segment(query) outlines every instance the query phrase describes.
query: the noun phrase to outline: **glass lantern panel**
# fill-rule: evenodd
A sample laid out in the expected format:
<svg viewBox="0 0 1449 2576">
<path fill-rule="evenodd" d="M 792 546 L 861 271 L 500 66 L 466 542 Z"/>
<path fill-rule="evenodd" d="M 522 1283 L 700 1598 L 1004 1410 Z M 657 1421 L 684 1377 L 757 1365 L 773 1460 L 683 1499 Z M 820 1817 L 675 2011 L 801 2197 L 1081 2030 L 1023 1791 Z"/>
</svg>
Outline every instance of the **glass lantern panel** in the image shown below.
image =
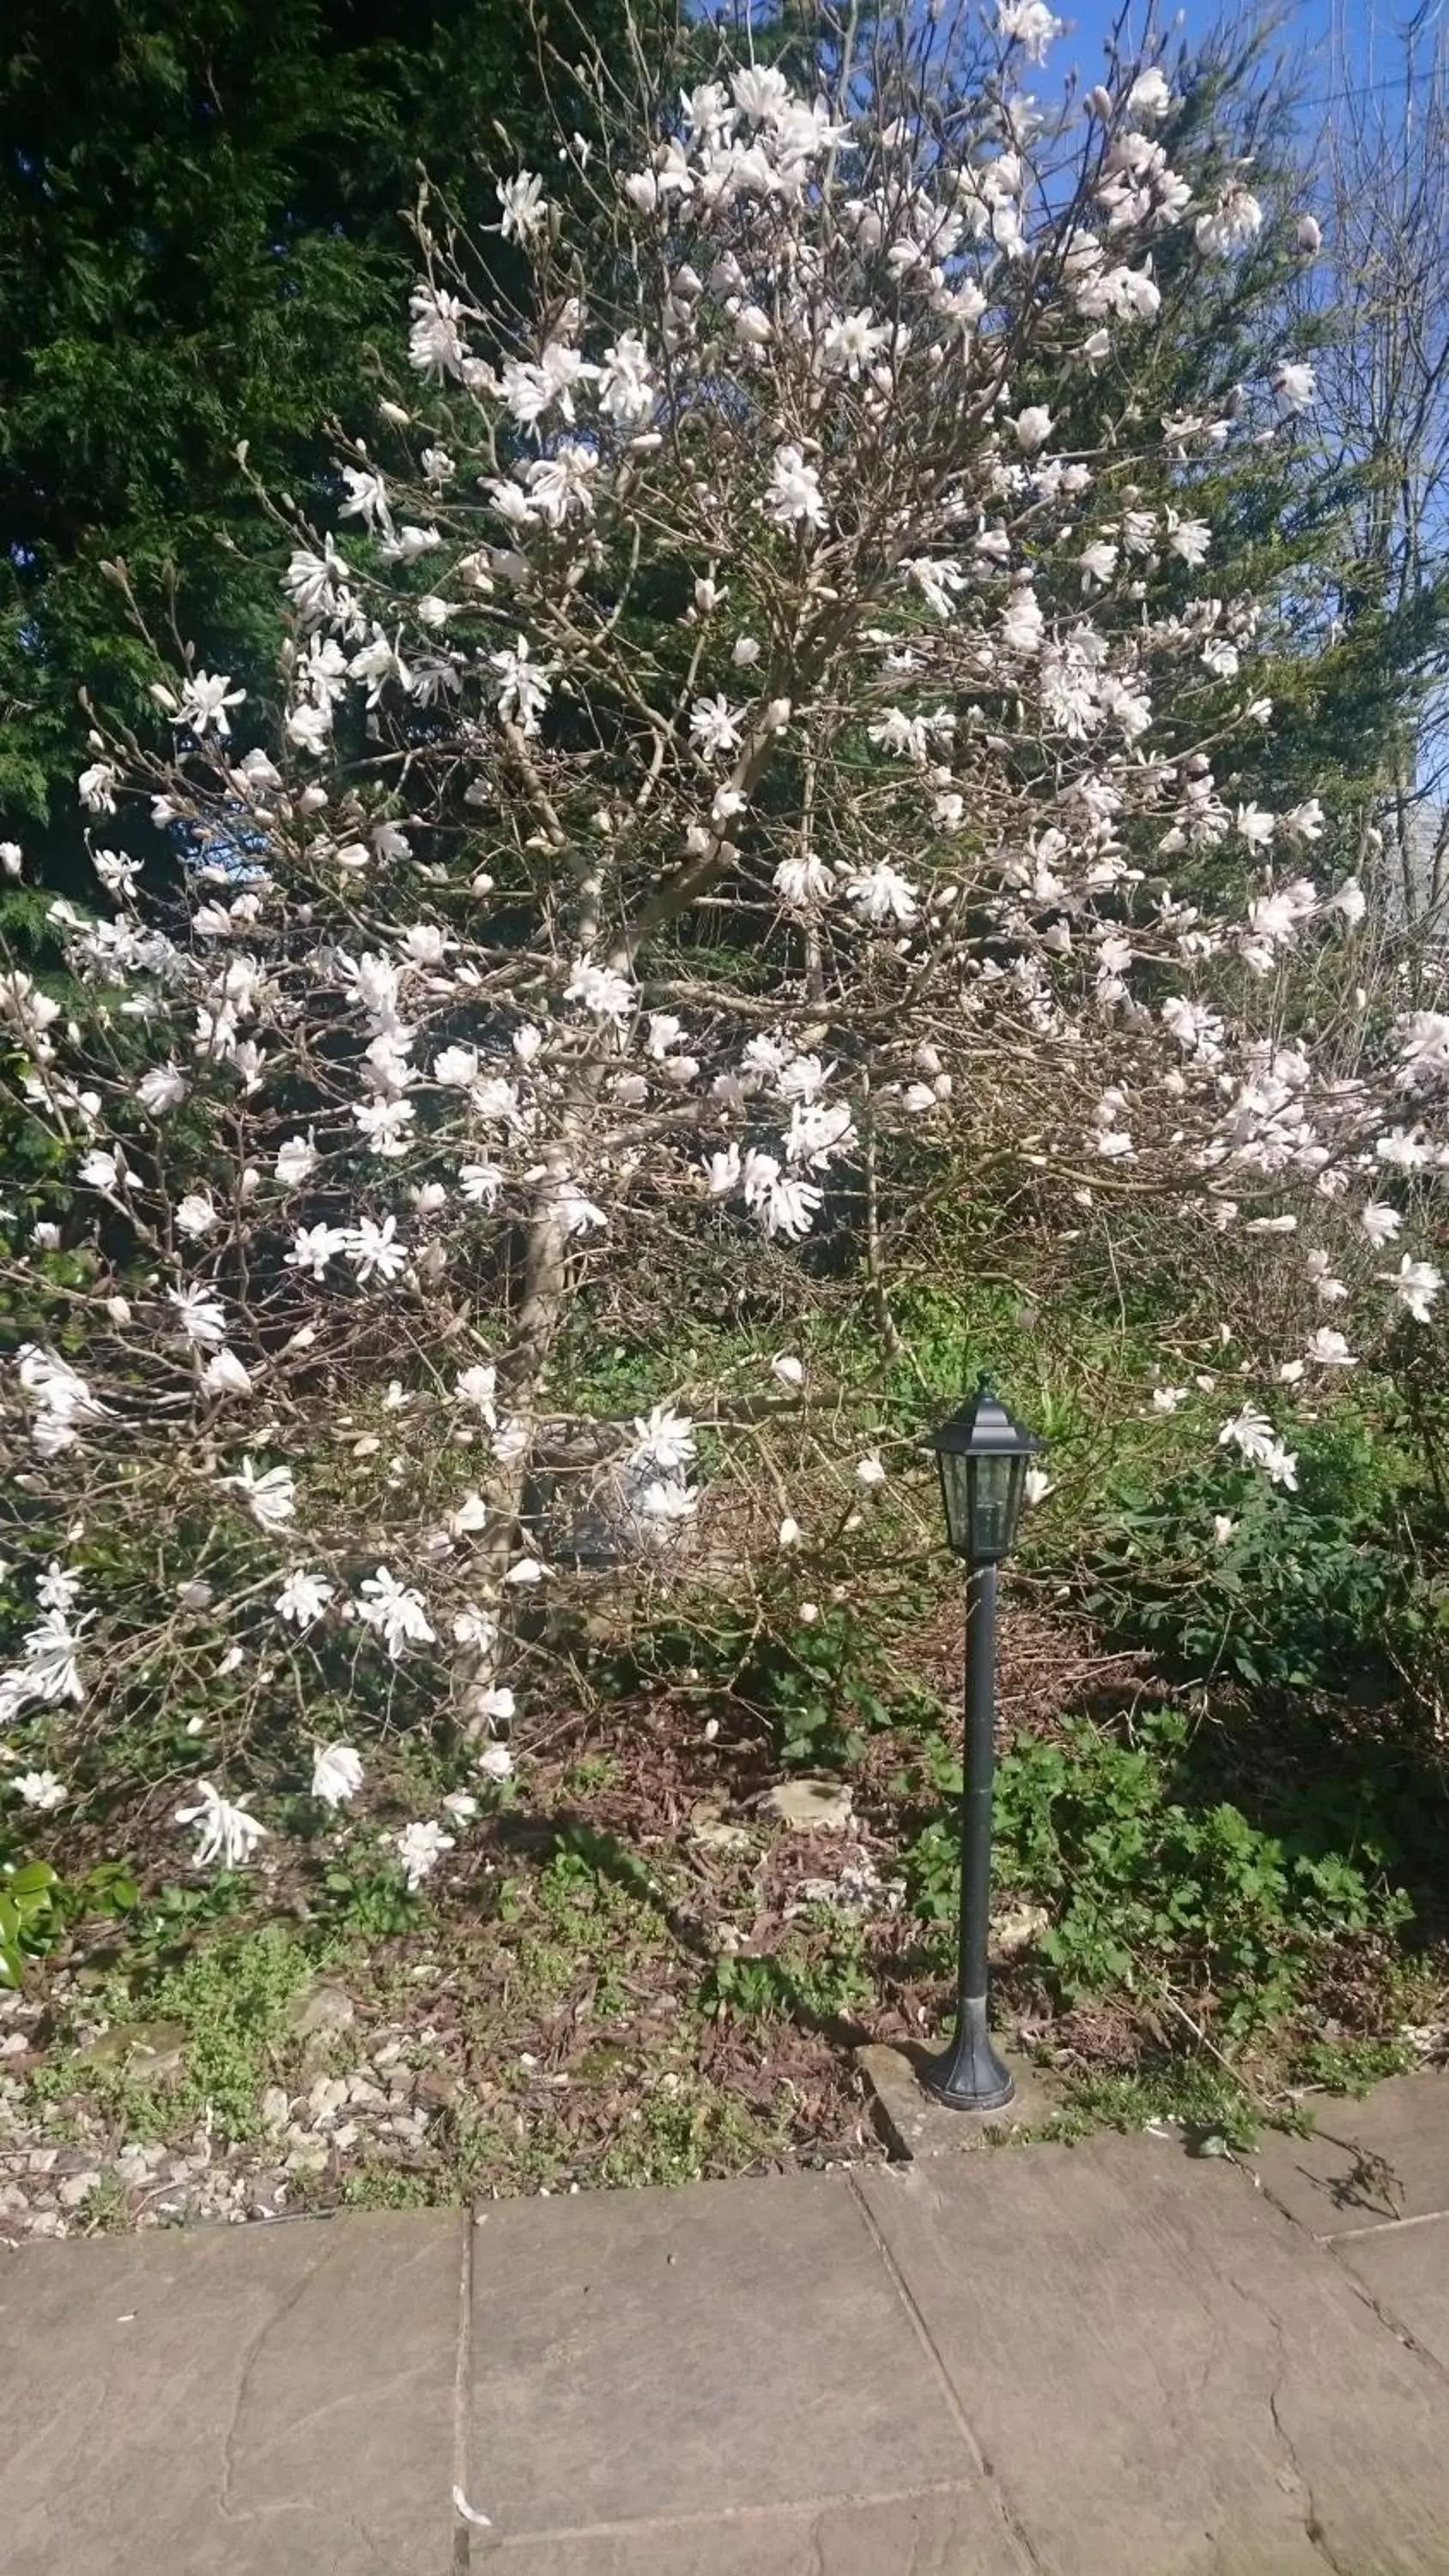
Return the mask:
<svg viewBox="0 0 1449 2576">
<path fill-rule="evenodd" d="M 1013 1455 L 986 1455 L 968 1461 L 971 1485 L 970 1540 L 971 1553 L 981 1560 L 994 1561 L 1008 1552 L 1014 1533 L 1017 1511 L 1017 1490 L 1023 1478 L 1024 1460 Z"/>
<path fill-rule="evenodd" d="M 938 1453 L 948 1542 L 953 1552 L 969 1558 L 972 1544 L 971 1525 L 971 1479 L 970 1462 L 964 1453 L 944 1450 Z"/>
</svg>

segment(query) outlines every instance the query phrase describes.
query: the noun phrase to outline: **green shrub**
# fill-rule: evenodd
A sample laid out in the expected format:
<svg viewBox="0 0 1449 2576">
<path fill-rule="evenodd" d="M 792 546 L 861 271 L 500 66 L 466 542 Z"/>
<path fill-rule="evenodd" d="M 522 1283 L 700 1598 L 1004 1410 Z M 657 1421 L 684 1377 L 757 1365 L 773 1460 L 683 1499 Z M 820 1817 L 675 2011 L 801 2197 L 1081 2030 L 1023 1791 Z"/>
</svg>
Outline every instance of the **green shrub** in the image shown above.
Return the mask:
<svg viewBox="0 0 1449 2576">
<path fill-rule="evenodd" d="M 1354 1420 L 1300 1438 L 1296 1494 L 1270 1484 L 1258 1470 L 1221 1458 L 1183 1471 L 1152 1495 L 1123 1491 L 1087 1555 L 1080 1580 L 1081 1605 L 1115 1638 L 1150 1647 L 1170 1671 L 1199 1682 L 1226 1674 L 1254 1690 L 1308 1689 L 1378 1695 L 1390 1688 L 1393 1663 L 1416 1657 L 1436 1623 L 1434 1604 L 1399 1524 L 1409 1473 L 1399 1451 Z M 1233 1524 L 1224 1541 L 1213 1534 L 1219 1515 Z"/>
<path fill-rule="evenodd" d="M 1239 2038 L 1282 2019 L 1303 1996 L 1314 1968 L 1337 1939 L 1395 1930 L 1412 1917 L 1412 1903 L 1387 1883 L 1389 1842 L 1363 1830 L 1336 1843 L 1337 1812 L 1320 1814 L 1309 1791 L 1297 1829 L 1268 1830 L 1227 1800 L 1205 1795 L 1195 1773 L 1186 1720 L 1173 1710 L 1141 1718 L 1129 1745 L 1081 1720 L 1067 1721 L 1061 1742 L 1025 1741 L 1006 1753 L 997 1771 L 996 1867 L 999 1886 L 1049 1909 L 1052 1920 L 1034 1947 L 1055 1999 L 1068 2005 L 1118 1988 L 1147 2001 L 1165 1987 L 1214 1999 L 1216 2027 Z M 908 1855 L 908 1881 L 918 1913 L 943 1924 L 955 1921 L 958 1883 L 957 1818 L 950 1810 L 929 1824 Z"/>
</svg>

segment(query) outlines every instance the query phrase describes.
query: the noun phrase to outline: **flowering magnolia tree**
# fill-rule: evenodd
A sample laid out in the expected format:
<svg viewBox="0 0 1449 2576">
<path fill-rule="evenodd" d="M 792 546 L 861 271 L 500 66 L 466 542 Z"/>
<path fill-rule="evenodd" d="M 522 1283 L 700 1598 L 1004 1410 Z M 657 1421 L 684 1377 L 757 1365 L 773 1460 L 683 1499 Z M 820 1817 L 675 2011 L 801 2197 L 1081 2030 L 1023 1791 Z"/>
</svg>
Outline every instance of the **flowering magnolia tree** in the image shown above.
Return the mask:
<svg viewBox="0 0 1449 2576">
<path fill-rule="evenodd" d="M 61 1003 L 10 961 L 0 1003 L 27 1115 L 47 1132 L 67 1188 L 54 1215 L 10 1211 L 3 1273 L 27 1334 L 2 1379 L 6 1474 L 25 1537 L 20 1641 L 0 1696 L 33 1805 L 64 1798 L 66 1747 L 185 1691 L 207 1695 L 206 1776 L 180 1810 L 202 1861 L 244 1859 L 265 1829 L 248 1804 L 246 1748 L 260 1726 L 315 1740 L 314 1795 L 336 1806 L 358 1789 L 357 1721 L 418 1680 L 477 1734 L 507 1735 L 574 1577 L 536 1508 L 542 1472 L 580 1428 L 557 1362 L 580 1301 L 615 1298 L 668 1349 L 706 1278 L 786 1263 L 805 1301 L 822 1237 L 847 1251 L 888 1334 L 891 1252 L 880 1214 L 992 1160 L 1025 1170 L 1059 1225 L 1102 1203 L 1169 1211 L 1211 1263 L 1218 1234 L 1252 1237 L 1297 1280 L 1312 1329 L 1235 1389 L 1220 1438 L 1287 1485 L 1295 1463 L 1265 1390 L 1346 1370 L 1399 1318 L 1427 1319 L 1441 1282 L 1420 1237 L 1421 1182 L 1441 1165 L 1449 1015 L 1365 1002 L 1353 962 L 1364 898 L 1318 865 L 1325 817 L 1223 793 L 1242 741 L 1263 774 L 1272 706 L 1238 685 L 1257 610 L 1219 595 L 1195 487 L 1228 442 L 1277 435 L 1313 397 L 1312 370 L 1288 360 L 1228 418 L 1142 416 L 1133 374 L 1161 323 L 1162 279 L 1237 257 L 1266 219 L 1240 171 L 1198 197 L 1169 160 L 1170 82 L 1150 65 L 1050 115 L 1022 93 L 1058 27 L 1040 0 L 1008 0 L 985 39 L 927 25 L 907 56 L 837 57 L 818 95 L 744 59 L 665 73 L 637 109 L 568 144 L 570 222 L 532 171 L 500 187 L 499 229 L 532 278 L 526 310 L 484 310 L 427 227 L 411 316 L 412 389 L 344 453 L 336 531 L 292 530 L 284 704 L 270 729 L 225 674 L 157 664 L 167 749 L 97 735 L 79 789 L 92 820 L 97 909 L 51 911 L 84 1004 Z M 585 1448 L 633 1548 L 673 1565 L 803 1371 L 787 1351 L 757 1389 L 695 1386 Z M 159 825 L 185 855 L 180 895 L 150 890 L 131 818 Z M 414 1882 L 451 1843 L 443 1822 L 417 1822 L 398 1841 Z M 1212 877 L 1245 891 L 1218 917 L 1199 891 Z"/>
</svg>

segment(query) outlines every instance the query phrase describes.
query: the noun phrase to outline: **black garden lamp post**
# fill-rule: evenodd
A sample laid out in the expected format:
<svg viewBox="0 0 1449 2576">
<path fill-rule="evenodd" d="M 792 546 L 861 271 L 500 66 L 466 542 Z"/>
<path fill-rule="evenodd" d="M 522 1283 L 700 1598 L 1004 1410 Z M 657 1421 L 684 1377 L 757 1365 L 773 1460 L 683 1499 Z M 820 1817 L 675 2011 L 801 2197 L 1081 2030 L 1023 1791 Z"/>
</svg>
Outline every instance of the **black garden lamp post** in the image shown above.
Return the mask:
<svg viewBox="0 0 1449 2576">
<path fill-rule="evenodd" d="M 997 1566 L 1015 1544 L 1030 1463 L 1047 1445 L 1011 1417 L 983 1374 L 974 1395 L 930 1437 L 928 1444 L 938 1455 L 949 1546 L 968 1566 L 965 1751 L 962 1804 L 959 1969 L 956 2030 L 950 2046 L 929 2064 L 922 2079 L 935 2098 L 956 2109 L 983 2111 L 1004 2107 L 1014 2097 L 1014 2080 L 991 2044 L 988 2026 L 988 1946 L 995 1704 Z"/>
</svg>

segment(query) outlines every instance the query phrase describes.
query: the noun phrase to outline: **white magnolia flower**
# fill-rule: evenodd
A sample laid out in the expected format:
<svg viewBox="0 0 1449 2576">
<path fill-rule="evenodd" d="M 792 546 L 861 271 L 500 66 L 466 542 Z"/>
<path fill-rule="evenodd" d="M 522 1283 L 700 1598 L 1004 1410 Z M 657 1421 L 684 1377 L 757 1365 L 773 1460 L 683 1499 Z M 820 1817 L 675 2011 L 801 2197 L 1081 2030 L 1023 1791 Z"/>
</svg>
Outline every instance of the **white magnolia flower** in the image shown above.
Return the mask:
<svg viewBox="0 0 1449 2576">
<path fill-rule="evenodd" d="M 1230 1515 L 1218 1514 L 1213 1516 L 1212 1529 L 1214 1544 L 1221 1547 L 1228 1544 L 1236 1533 L 1237 1523 Z"/>
<path fill-rule="evenodd" d="M 1343 1334 L 1331 1328 L 1320 1327 L 1311 1335 L 1306 1346 L 1306 1356 L 1309 1362 L 1325 1367 L 1350 1368 L 1357 1365 L 1357 1358 L 1351 1351 Z"/>
<path fill-rule="evenodd" d="M 692 1420 L 661 1404 L 653 1408 L 647 1417 L 637 1417 L 634 1422 L 634 1442 L 627 1454 L 630 1467 L 647 1467 L 668 1475 L 684 1468 L 696 1455 L 696 1442 Z"/>
<path fill-rule="evenodd" d="M 1431 1262 L 1415 1260 L 1405 1253 L 1396 1272 L 1376 1274 L 1379 1279 L 1392 1287 L 1409 1315 L 1417 1322 L 1427 1323 L 1443 1282 L 1441 1273 Z"/>
<path fill-rule="evenodd" d="M 180 1104 L 187 1094 L 187 1083 L 173 1063 L 150 1067 L 137 1084 L 135 1097 L 152 1116 L 159 1116 Z"/>
<path fill-rule="evenodd" d="M 828 371 L 845 371 L 853 381 L 858 380 L 863 367 L 868 367 L 890 342 L 891 325 L 878 322 L 871 307 L 865 306 L 852 312 L 840 315 L 827 326 L 823 342 L 823 358 Z"/>
<path fill-rule="evenodd" d="M 1119 552 L 1116 544 L 1100 539 L 1089 544 L 1078 558 L 1083 574 L 1083 590 L 1110 583 L 1116 574 Z"/>
<path fill-rule="evenodd" d="M 1211 531 L 1209 523 L 1188 517 L 1179 521 L 1170 531 L 1167 542 L 1169 552 L 1175 554 L 1191 569 L 1201 568 L 1211 546 Z"/>
<path fill-rule="evenodd" d="M 525 168 L 512 179 L 495 183 L 501 211 L 499 228 L 504 240 L 515 239 L 526 246 L 534 241 L 547 226 L 550 210 L 541 179 Z"/>
<path fill-rule="evenodd" d="M 1052 41 L 1062 32 L 1064 22 L 1056 17 L 1042 0 L 997 0 L 997 27 L 1005 41 L 1021 44 L 1027 61 L 1042 66 Z"/>
<path fill-rule="evenodd" d="M 504 1175 L 498 1167 L 485 1162 L 468 1162 L 459 1167 L 459 1184 L 465 1201 L 471 1205 L 492 1209 L 502 1188 Z"/>
<path fill-rule="evenodd" d="M 463 1791 L 454 1791 L 445 1795 L 441 1801 L 442 1809 L 451 1816 L 464 1823 L 469 1822 L 478 1814 L 478 1802 L 470 1793 Z"/>
<path fill-rule="evenodd" d="M 1322 837 L 1325 824 L 1324 810 L 1320 799 L 1315 796 L 1290 809 L 1280 818 L 1283 830 L 1292 838 L 1311 844 Z"/>
<path fill-rule="evenodd" d="M 498 1631 L 497 1622 L 489 1613 L 470 1605 L 455 1615 L 450 1629 L 455 1642 L 483 1654 L 489 1652 L 496 1641 Z"/>
<path fill-rule="evenodd" d="M 229 678 L 199 670 L 186 680 L 178 697 L 164 687 L 158 688 L 157 695 L 168 707 L 173 723 L 189 728 L 199 737 L 204 737 L 211 727 L 223 739 L 230 735 L 230 725 L 226 710 L 245 701 L 246 691 L 232 688 Z"/>
<path fill-rule="evenodd" d="M 1034 1506 L 1042 1502 L 1054 1488 L 1053 1482 L 1043 1469 L 1034 1466 L 1028 1468 L 1024 1481 L 1024 1497 L 1028 1506 Z"/>
<path fill-rule="evenodd" d="M 1286 419 L 1307 409 L 1315 399 L 1317 388 L 1316 371 L 1310 363 L 1284 361 L 1274 372 L 1273 383 L 1276 410 L 1280 419 Z"/>
<path fill-rule="evenodd" d="M 1279 1439 L 1267 1417 L 1249 1403 L 1219 1431 L 1218 1446 L 1235 1446 L 1244 1458 L 1264 1469 L 1271 1481 L 1282 1484 L 1289 1490 L 1296 1490 L 1296 1459 Z"/>
<path fill-rule="evenodd" d="M 351 1240 L 350 1229 L 318 1224 L 308 1228 L 298 1228 L 293 1239 L 293 1248 L 285 1257 L 286 1265 L 295 1267 L 319 1281 L 323 1278 L 328 1263 L 346 1250 Z"/>
<path fill-rule="evenodd" d="M 690 733 L 705 758 L 716 758 L 739 749 L 741 739 L 739 729 L 740 710 L 731 708 L 721 692 L 715 697 L 701 697 L 695 700 L 690 714 Z"/>
<path fill-rule="evenodd" d="M 1350 928 L 1356 927 L 1364 918 L 1367 911 L 1367 898 L 1359 881 L 1351 877 L 1344 882 L 1329 899 L 1328 910 L 1338 914 Z"/>
<path fill-rule="evenodd" d="M 389 1284 L 406 1268 L 410 1256 L 407 1245 L 396 1240 L 396 1217 L 388 1214 L 380 1226 L 364 1217 L 356 1227 L 347 1231 L 345 1250 L 359 1285 L 364 1286 L 375 1277 Z"/>
<path fill-rule="evenodd" d="M 260 1471 L 252 1457 L 245 1457 L 239 1473 L 222 1479 L 223 1484 L 242 1493 L 255 1519 L 262 1528 L 272 1530 L 281 1528 L 294 1517 L 296 1508 L 295 1480 L 291 1468 L 283 1465 Z"/>
<path fill-rule="evenodd" d="M 364 1774 L 363 1762 L 354 1748 L 340 1742 L 316 1747 L 311 1784 L 311 1795 L 333 1810 L 351 1800 L 362 1785 Z"/>
<path fill-rule="evenodd" d="M 886 1481 L 887 1471 L 879 1457 L 872 1453 L 859 1460 L 854 1470 L 856 1481 L 866 1488 L 873 1488 Z"/>
<path fill-rule="evenodd" d="M 919 907 L 916 890 L 904 876 L 887 862 L 881 861 L 868 871 L 857 873 L 846 881 L 847 898 L 866 920 L 878 926 L 893 922 L 907 927 L 917 919 Z"/>
<path fill-rule="evenodd" d="M 217 1211 L 208 1195 L 199 1192 L 185 1194 L 177 1204 L 175 1211 L 175 1223 L 178 1231 L 189 1239 L 199 1240 L 214 1230 L 219 1221 Z"/>
<path fill-rule="evenodd" d="M 28 1770 L 15 1777 L 12 1784 L 16 1794 L 25 1804 L 43 1813 L 54 1811 L 66 1801 L 68 1792 L 63 1783 L 49 1770 Z"/>
<path fill-rule="evenodd" d="M 62 1567 L 57 1559 L 52 1559 L 36 1586 L 36 1598 L 42 1607 L 66 1616 L 74 1606 L 82 1590 L 83 1578 L 79 1572 Z"/>
<path fill-rule="evenodd" d="M 477 1410 L 491 1429 L 496 1425 L 497 1371 L 493 1363 L 478 1363 L 461 1372 L 455 1380 L 455 1392 L 461 1401 Z"/>
<path fill-rule="evenodd" d="M 1373 1249 L 1380 1249 L 1397 1237 L 1401 1230 L 1403 1222 L 1402 1214 L 1390 1204 L 1382 1202 L 1370 1202 L 1360 1211 L 1359 1222 Z"/>
<path fill-rule="evenodd" d="M 1183 1386 L 1158 1386 L 1152 1393 L 1152 1406 L 1157 1413 L 1171 1415 L 1190 1397 L 1191 1389 Z"/>
<path fill-rule="evenodd" d="M 285 1140 L 278 1150 L 274 1165 L 274 1176 L 279 1183 L 288 1188 L 301 1186 L 317 1167 L 319 1157 L 311 1137 L 294 1136 Z"/>
<path fill-rule="evenodd" d="M 212 1397 L 245 1396 L 252 1391 L 252 1375 L 235 1352 L 224 1346 L 209 1358 L 199 1375 L 202 1392 Z"/>
<path fill-rule="evenodd" d="M 506 1584 L 516 1587 L 531 1587 L 544 1579 L 546 1569 L 538 1560 L 527 1554 L 514 1562 L 502 1578 Z"/>
<path fill-rule="evenodd" d="M 287 1578 L 273 1605 L 277 1615 L 301 1628 L 309 1626 L 322 1615 L 335 1593 L 335 1586 L 329 1581 L 297 1568 Z"/>
<path fill-rule="evenodd" d="M 1226 256 L 1250 246 L 1262 228 L 1263 210 L 1258 200 L 1242 185 L 1233 181 L 1223 191 L 1212 210 L 1198 218 L 1195 225 L 1195 236 L 1199 250 L 1209 256 Z"/>
<path fill-rule="evenodd" d="M 378 1565 L 374 1575 L 363 1580 L 357 1605 L 358 1617 L 381 1633 L 391 1660 L 399 1660 L 407 1644 L 436 1642 L 436 1635 L 429 1622 L 423 1598 L 415 1588 L 400 1584 L 386 1565 Z"/>
<path fill-rule="evenodd" d="M 1012 425 L 1019 446 L 1028 454 L 1035 454 L 1045 445 L 1052 432 L 1053 420 L 1049 409 L 1043 405 L 1028 405 L 1016 416 Z"/>
<path fill-rule="evenodd" d="M 221 1303 L 202 1286 L 193 1284 L 179 1291 L 167 1288 L 167 1300 L 178 1309 L 177 1320 L 183 1335 L 190 1346 L 197 1349 L 215 1348 L 224 1342 L 226 1334 L 226 1315 Z"/>
<path fill-rule="evenodd" d="M 408 1888 L 413 1891 L 430 1875 L 443 1855 L 456 1847 L 456 1839 L 436 1821 L 415 1821 L 389 1839 L 394 1843 Z"/>
<path fill-rule="evenodd" d="M 515 1693 L 507 1685 L 494 1685 L 470 1699 L 470 1708 L 485 1718 L 490 1726 L 512 1724 L 516 1711 Z"/>
<path fill-rule="evenodd" d="M 228 1801 L 208 1780 L 197 1783 L 196 1803 L 176 1810 L 175 1821 L 184 1826 L 195 1825 L 199 1829 L 194 1864 L 201 1868 L 218 1861 L 229 1870 L 245 1865 L 257 1843 L 266 1836 L 268 1829 L 250 1813 L 244 1800 Z"/>
<path fill-rule="evenodd" d="M 1330 1254 L 1322 1248 L 1313 1248 L 1306 1254 L 1305 1269 L 1309 1282 L 1320 1301 L 1331 1304 L 1344 1302 L 1348 1294 L 1347 1287 L 1333 1273 Z"/>
<path fill-rule="evenodd" d="M 489 654 L 488 665 L 496 676 L 498 709 L 505 722 L 515 722 L 526 737 L 535 735 L 553 683 L 554 669 L 531 660 L 528 641 L 520 634 L 514 647 Z"/>
<path fill-rule="evenodd" d="M 771 1360 L 772 1373 L 784 1384 L 797 1387 L 803 1383 L 805 1372 L 804 1365 L 796 1356 L 781 1353 Z"/>
<path fill-rule="evenodd" d="M 512 1775 L 514 1768 L 513 1755 L 507 1745 L 500 1743 L 486 1745 L 478 1758 L 478 1767 L 484 1775 L 496 1781 L 501 1781 Z"/>
<path fill-rule="evenodd" d="M 799 447 L 788 444 L 777 449 L 773 460 L 771 478 L 760 507 L 777 526 L 822 529 L 827 525 L 825 504 L 816 467 L 806 461 Z"/>
<path fill-rule="evenodd" d="M 489 1508 L 483 1497 L 474 1490 L 470 1490 L 448 1516 L 446 1527 L 447 1535 L 454 1540 L 477 1534 L 487 1526 L 490 1517 Z"/>
<path fill-rule="evenodd" d="M 1126 104 L 1128 116 L 1138 123 L 1158 122 L 1169 113 L 1174 101 L 1169 83 L 1160 68 L 1155 66 L 1137 77 L 1129 91 Z"/>
<path fill-rule="evenodd" d="M 116 811 L 115 790 L 120 782 L 120 775 L 112 763 L 101 759 L 89 766 L 77 779 L 77 792 L 88 811 L 110 815 Z"/>
<path fill-rule="evenodd" d="M 636 334 L 624 333 L 606 352 L 599 378 L 599 411 L 625 425 L 635 428 L 653 412 L 655 392 L 646 345 Z"/>
<path fill-rule="evenodd" d="M 611 968 L 597 966 L 582 958 L 576 964 L 564 992 L 565 1001 L 577 1001 L 596 1017 L 622 1020 L 630 1016 L 635 1002 L 634 988 L 623 975 Z"/>
</svg>

